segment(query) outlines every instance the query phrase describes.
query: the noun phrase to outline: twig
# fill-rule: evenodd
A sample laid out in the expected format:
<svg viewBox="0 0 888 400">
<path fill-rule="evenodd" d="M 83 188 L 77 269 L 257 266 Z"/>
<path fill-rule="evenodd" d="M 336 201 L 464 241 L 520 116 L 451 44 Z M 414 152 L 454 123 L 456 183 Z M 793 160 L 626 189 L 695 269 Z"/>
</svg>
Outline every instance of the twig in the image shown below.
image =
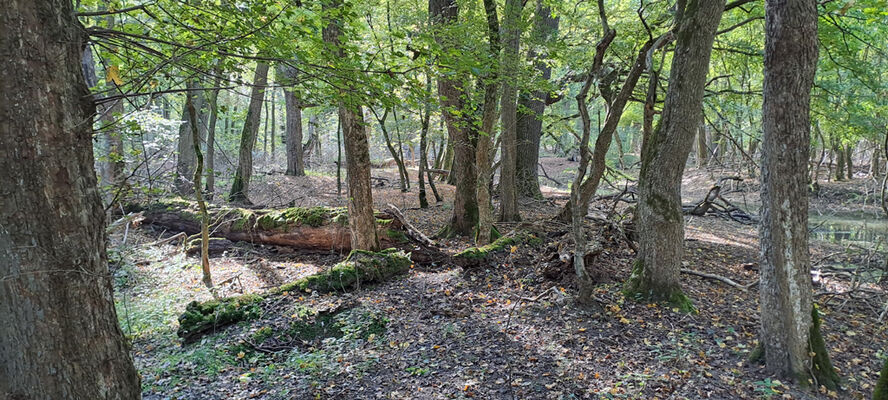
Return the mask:
<svg viewBox="0 0 888 400">
<path fill-rule="evenodd" d="M 166 243 L 171 242 L 177 239 L 184 238 L 185 238 L 186 234 L 184 232 L 180 232 L 168 238 L 162 239 L 143 245 L 144 246 L 148 247 L 155 246 Z"/>
</svg>

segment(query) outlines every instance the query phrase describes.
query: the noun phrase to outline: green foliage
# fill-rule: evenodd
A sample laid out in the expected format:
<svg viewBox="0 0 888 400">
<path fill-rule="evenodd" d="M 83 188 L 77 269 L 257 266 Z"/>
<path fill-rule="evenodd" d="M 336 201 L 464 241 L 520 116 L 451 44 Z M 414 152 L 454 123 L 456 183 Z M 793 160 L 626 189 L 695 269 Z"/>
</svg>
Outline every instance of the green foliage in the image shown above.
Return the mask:
<svg viewBox="0 0 888 400">
<path fill-rule="evenodd" d="M 885 359 L 884 365 L 881 372 L 880 377 L 877 383 L 874 391 L 872 400 L 888 400 L 888 358 Z"/>
</svg>

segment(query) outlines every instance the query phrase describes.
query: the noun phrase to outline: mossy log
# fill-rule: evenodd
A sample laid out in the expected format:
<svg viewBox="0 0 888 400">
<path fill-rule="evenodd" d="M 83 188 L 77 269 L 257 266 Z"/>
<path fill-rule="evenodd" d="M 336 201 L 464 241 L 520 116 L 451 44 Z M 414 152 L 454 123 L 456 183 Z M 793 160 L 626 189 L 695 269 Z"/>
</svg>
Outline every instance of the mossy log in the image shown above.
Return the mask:
<svg viewBox="0 0 888 400">
<path fill-rule="evenodd" d="M 253 243 L 279 245 L 312 250 L 331 250 L 346 251 L 351 250 L 351 233 L 349 229 L 347 210 L 343 208 L 317 207 L 295 207 L 277 210 L 265 209 L 257 210 L 220 206 L 213 206 L 208 209 L 210 220 L 210 230 L 214 236 L 234 241 L 244 241 Z M 200 222 L 195 202 L 181 199 L 167 199 L 148 204 L 130 204 L 127 211 L 141 211 L 144 216 L 144 222 L 191 235 L 200 232 Z M 407 240 L 404 226 L 395 218 L 386 212 L 376 212 L 378 236 L 383 247 L 389 247 Z"/>
<path fill-rule="evenodd" d="M 320 292 L 325 293 L 358 288 L 362 285 L 382 282 L 409 270 L 411 262 L 408 254 L 393 248 L 378 252 L 352 250 L 346 260 L 324 271 L 275 288 L 262 295 L 251 294 L 203 302 L 194 301 L 188 304 L 185 311 L 179 318 L 179 328 L 176 333 L 186 343 L 193 342 L 205 334 L 239 322 L 258 318 L 262 316 L 262 305 L 266 300 L 290 292 Z"/>
<path fill-rule="evenodd" d="M 525 242 L 532 245 L 539 245 L 541 240 L 529 233 L 524 232 L 520 232 L 513 235 L 501 236 L 490 244 L 478 247 L 470 247 L 454 255 L 453 258 L 456 263 L 462 266 L 471 266 L 478 265 L 485 260 L 492 254 L 504 251 L 511 251 L 512 246 L 517 246 Z"/>
</svg>

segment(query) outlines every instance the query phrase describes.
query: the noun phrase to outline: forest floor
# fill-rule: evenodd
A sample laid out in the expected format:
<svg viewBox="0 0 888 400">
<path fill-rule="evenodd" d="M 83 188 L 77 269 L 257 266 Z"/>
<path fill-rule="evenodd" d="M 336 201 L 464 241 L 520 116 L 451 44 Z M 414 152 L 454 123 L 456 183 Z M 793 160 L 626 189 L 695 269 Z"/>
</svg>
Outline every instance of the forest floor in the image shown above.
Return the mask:
<svg viewBox="0 0 888 400">
<path fill-rule="evenodd" d="M 402 278 L 343 294 L 290 293 L 266 307 L 260 319 L 227 328 L 186 346 L 176 335 L 177 319 L 189 301 L 213 298 L 200 281 L 199 259 L 187 256 L 177 244 L 151 244 L 171 234 L 148 226 L 114 229 L 109 249 L 115 274 L 115 292 L 122 329 L 132 339 L 134 359 L 142 377 L 144 399 L 423 399 L 456 398 L 501 399 L 707 399 L 813 398 L 868 399 L 888 349 L 888 327 L 877 319 L 888 301 L 888 284 L 876 274 L 886 264 L 880 243 L 868 246 L 811 241 L 816 292 L 830 354 L 844 382 L 842 390 L 801 391 L 769 376 L 760 365 L 747 361 L 758 334 L 758 286 L 744 290 L 710 279 L 683 274 L 684 287 L 699 312 L 689 314 L 657 304 L 640 303 L 624 298 L 620 291 L 635 254 L 612 225 L 589 220 L 590 233 L 604 248 L 591 264 L 597 284 L 598 307 L 582 307 L 575 303 L 572 272 L 552 256 L 563 243 L 568 227 L 550 220 L 568 193 L 550 181 L 543 192 L 550 200 L 522 200 L 523 228 L 542 240 L 521 244 L 491 257 L 481 265 L 463 268 L 446 263 L 415 266 Z M 335 264 L 346 255 L 334 252 L 302 252 L 283 247 L 240 244 L 210 261 L 220 296 L 259 293 Z M 714 217 L 687 217 L 685 268 L 724 276 L 744 286 L 758 279 L 758 247 L 756 227 Z M 264 176 L 250 194 L 255 203 L 270 206 L 345 205 L 345 196 L 337 196 L 335 177 L 315 174 L 307 177 Z M 373 189 L 377 208 L 389 203 L 402 209 L 408 220 L 430 236 L 447 221 L 452 186 L 437 184 L 446 201 L 419 210 L 415 191 L 400 193 L 395 171 L 374 169 L 372 175 L 389 178 L 387 186 Z M 272 351 L 259 351 L 249 345 L 257 337 L 285 326 L 305 310 L 342 309 L 336 316 L 340 332 Z M 863 193 L 863 179 L 848 183 L 826 183 L 811 202 L 812 214 L 835 215 L 840 211 L 878 211 Z M 684 189 L 686 204 L 699 200 L 720 175 L 707 171 L 690 171 Z M 735 203 L 759 198 L 746 180 L 729 197 Z M 443 250 L 452 254 L 471 245 L 467 239 L 437 241 Z M 549 175 L 565 184 L 569 166 L 546 162 Z M 592 213 L 608 213 L 614 208 L 611 199 L 593 203 Z M 513 224 L 499 226 L 504 233 L 519 226 Z M 616 216 L 625 211 L 625 204 L 617 205 Z"/>
</svg>

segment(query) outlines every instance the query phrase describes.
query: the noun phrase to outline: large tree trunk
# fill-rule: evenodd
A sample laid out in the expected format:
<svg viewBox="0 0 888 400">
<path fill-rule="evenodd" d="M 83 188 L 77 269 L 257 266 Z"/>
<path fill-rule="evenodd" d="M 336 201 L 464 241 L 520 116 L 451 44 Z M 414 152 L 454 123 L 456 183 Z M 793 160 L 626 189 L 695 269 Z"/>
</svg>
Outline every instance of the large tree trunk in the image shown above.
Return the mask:
<svg viewBox="0 0 888 400">
<path fill-rule="evenodd" d="M 478 206 L 476 192 L 475 145 L 468 121 L 453 112 L 467 112 L 464 108 L 463 89 L 458 79 L 451 79 L 441 75 L 438 80 L 438 93 L 441 98 L 441 104 L 453 153 L 450 178 L 454 179 L 455 188 L 451 218 L 447 226 L 438 233 L 442 236 L 457 235 L 471 235 L 478 222 Z M 433 24 L 439 26 L 455 22 L 458 14 L 458 5 L 456 0 L 429 0 L 430 18 Z M 436 39 L 445 49 L 455 46 L 450 40 L 439 35 Z"/>
<path fill-rule="evenodd" d="M 767 0 L 765 12 L 766 31 L 763 87 L 762 206 L 760 231 L 761 253 L 761 281 L 760 292 L 762 329 L 760 338 L 768 370 L 804 385 L 810 380 L 833 389 L 838 382 L 820 334 L 817 314 L 813 306 L 808 237 L 807 163 L 809 158 L 810 126 L 809 110 L 811 89 L 817 65 L 817 6 L 814 0 Z"/>
<path fill-rule="evenodd" d="M 499 220 L 506 222 L 518 221 L 521 219 L 518 207 L 518 198 L 516 174 L 517 150 L 517 83 L 519 64 L 519 48 L 521 32 L 521 15 L 523 4 L 521 0 L 505 0 L 503 24 L 503 49 L 502 74 L 501 123 L 502 127 L 500 179 L 499 187 L 501 195 Z"/>
<path fill-rule="evenodd" d="M 627 292 L 645 299 L 664 300 L 686 309 L 692 307 L 680 288 L 679 275 L 684 248 L 684 222 L 681 210 L 681 178 L 697 130 L 702 121 L 702 102 L 714 37 L 725 5 L 725 0 L 689 0 L 685 9 L 676 10 L 677 31 L 676 44 L 664 106 L 659 124 L 643 144 L 641 169 L 639 179 L 638 225 L 639 254 L 626 287 Z"/>
<path fill-rule="evenodd" d="M 346 165 L 348 188 L 348 206 L 352 248 L 364 250 L 378 250 L 380 245 L 377 234 L 373 206 L 370 177 L 370 162 L 368 138 L 363 117 L 363 107 L 355 101 L 355 98 L 344 91 L 340 92 L 339 109 L 339 117 L 343 134 L 346 157 Z M 346 57 L 341 37 L 342 31 L 340 25 L 346 22 L 340 20 L 332 20 L 324 29 L 323 33 L 324 41 L 336 47 L 335 53 L 341 58 Z M 335 0 L 331 3 L 325 3 L 323 7 L 343 7 L 339 0 Z"/>
<path fill-rule="evenodd" d="M 105 247 L 104 215 L 98 194 L 92 146 L 94 105 L 82 74 L 80 61 L 87 35 L 75 18 L 70 0 L 12 0 L 0 7 L 0 81 L 0 178 L 4 198 L 0 211 L 0 321 L 0 397 L 17 399 L 140 399 L 140 380 L 121 329 L 115 309 Z"/>
<path fill-rule="evenodd" d="M 249 204 L 248 195 L 253 165 L 252 153 L 256 142 L 260 121 L 261 108 L 263 103 L 269 65 L 259 61 L 256 67 L 248 110 L 242 130 L 239 151 L 238 165 L 229 195 L 229 201 Z"/>
<path fill-rule="evenodd" d="M 542 118 L 549 96 L 549 92 L 545 90 L 535 90 L 531 89 L 521 93 L 518 100 L 519 108 L 516 129 L 517 150 L 516 171 L 516 182 L 519 195 L 529 197 L 542 198 L 538 175 L 538 168 L 541 136 L 542 132 Z M 533 29 L 535 39 L 546 43 L 558 32 L 559 18 L 552 16 L 551 8 L 545 5 L 543 1 L 537 0 Z M 547 54 L 538 54 L 532 47 L 528 52 L 528 59 L 532 61 L 542 80 L 548 81 L 551 76 L 551 69 L 550 64 L 538 58 L 545 58 Z"/>
<path fill-rule="evenodd" d="M 194 154 L 191 131 L 191 124 L 201 125 L 199 121 L 192 121 L 188 113 L 187 108 L 183 105 L 181 116 L 183 122 L 179 127 L 177 146 L 177 155 L 175 186 L 175 192 L 181 196 L 192 195 L 194 187 L 191 181 L 193 177 L 196 163 L 196 155 Z M 185 95 L 191 97 L 191 102 L 198 111 L 202 110 L 205 97 L 197 84 L 192 79 L 186 82 L 186 91 Z"/>
</svg>

